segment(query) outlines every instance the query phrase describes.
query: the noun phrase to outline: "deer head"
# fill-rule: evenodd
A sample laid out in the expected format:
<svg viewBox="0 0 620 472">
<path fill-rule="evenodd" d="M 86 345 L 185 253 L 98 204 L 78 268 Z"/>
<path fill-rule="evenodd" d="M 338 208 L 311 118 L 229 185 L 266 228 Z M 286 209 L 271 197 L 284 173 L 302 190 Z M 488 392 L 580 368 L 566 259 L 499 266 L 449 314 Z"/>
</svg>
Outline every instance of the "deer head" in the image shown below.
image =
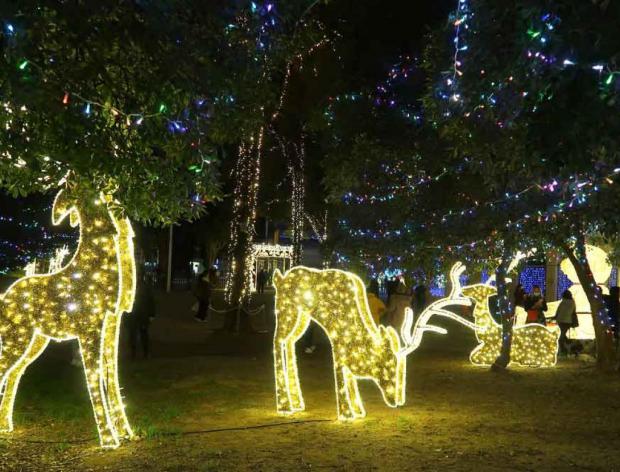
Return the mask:
<svg viewBox="0 0 620 472">
<path fill-rule="evenodd" d="M 380 338 L 380 346 L 378 352 L 378 357 L 376 365 L 379 366 L 380 371 L 376 377 L 377 383 L 381 390 L 385 401 L 389 406 L 394 407 L 403 405 L 405 401 L 406 371 L 406 355 L 402 354 L 401 349 L 401 344 L 396 331 L 391 327 L 382 326 L 379 326 Z"/>
<path fill-rule="evenodd" d="M 52 221 L 54 225 L 59 225 L 68 215 L 70 218 L 70 225 L 75 228 L 79 223 L 79 214 L 77 208 L 77 202 L 71 191 L 67 188 L 63 188 L 57 194 L 53 203 L 52 210 Z"/>
</svg>

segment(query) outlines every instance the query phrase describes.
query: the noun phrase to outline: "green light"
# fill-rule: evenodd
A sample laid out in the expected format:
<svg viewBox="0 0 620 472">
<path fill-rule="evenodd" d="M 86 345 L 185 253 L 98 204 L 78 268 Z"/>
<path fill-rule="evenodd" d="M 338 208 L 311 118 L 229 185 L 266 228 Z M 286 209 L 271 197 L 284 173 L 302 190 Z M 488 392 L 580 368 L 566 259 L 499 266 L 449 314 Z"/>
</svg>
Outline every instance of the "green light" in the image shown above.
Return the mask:
<svg viewBox="0 0 620 472">
<path fill-rule="evenodd" d="M 161 105 L 160 103 L 159 109 L 159 113 L 163 113 L 166 109 L 166 106 L 163 102 Z"/>
<path fill-rule="evenodd" d="M 20 70 L 24 70 L 27 66 L 29 61 L 25 60 L 21 63 L 20 62 L 19 68 Z"/>
<path fill-rule="evenodd" d="M 528 29 L 527 33 L 533 40 L 541 34 L 541 32 L 537 31 L 534 31 L 530 29 Z"/>
<path fill-rule="evenodd" d="M 606 85 L 610 85 L 612 83 L 613 79 L 613 72 L 611 75 L 610 73 L 605 82 Z"/>
</svg>

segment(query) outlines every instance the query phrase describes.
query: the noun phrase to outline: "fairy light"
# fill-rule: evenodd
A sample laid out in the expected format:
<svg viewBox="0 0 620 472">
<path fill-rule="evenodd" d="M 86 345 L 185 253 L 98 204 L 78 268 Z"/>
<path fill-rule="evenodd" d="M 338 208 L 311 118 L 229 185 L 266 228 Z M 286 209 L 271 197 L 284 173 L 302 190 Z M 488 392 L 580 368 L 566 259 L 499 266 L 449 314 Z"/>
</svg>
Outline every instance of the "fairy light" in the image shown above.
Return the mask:
<svg viewBox="0 0 620 472">
<path fill-rule="evenodd" d="M 302 134 L 299 144 L 293 143 L 293 153 L 289 153 L 285 143 L 281 140 L 279 140 L 284 157 L 288 160 L 288 173 L 291 184 L 291 220 L 292 232 L 293 254 L 293 263 L 296 265 L 301 263 L 303 247 L 302 245 L 303 237 L 305 207 L 305 140 Z"/>
<path fill-rule="evenodd" d="M 230 303 L 235 293 L 239 268 L 242 267 L 241 281 L 238 293 L 239 300 L 233 300 L 236 302 L 245 299 L 251 295 L 252 289 L 252 245 L 254 238 L 254 227 L 260 182 L 260 168 L 264 137 L 264 129 L 262 126 L 256 136 L 252 136 L 240 145 L 234 173 L 236 180 L 233 196 L 233 211 L 230 228 L 230 237 L 228 249 L 228 270 L 225 285 L 226 300 Z"/>
<path fill-rule="evenodd" d="M 288 414 L 304 410 L 305 406 L 299 382 L 298 367 L 295 351 L 295 344 L 303 335 L 312 320 L 319 324 L 325 332 L 330 342 L 333 358 L 338 418 L 342 420 L 352 420 L 366 415 L 357 384 L 359 379 L 369 379 L 374 381 L 381 391 L 385 403 L 392 408 L 404 404 L 406 379 L 406 356 L 408 352 L 402 349 L 398 335 L 392 327 L 376 326 L 370 313 L 364 285 L 361 279 L 352 273 L 335 269 L 321 270 L 298 266 L 283 274 L 276 270 L 274 274 L 276 325 L 274 340 L 274 360 L 277 407 L 278 412 Z"/>
<path fill-rule="evenodd" d="M 12 431 L 14 402 L 20 379 L 28 366 L 41 355 L 50 341 L 78 340 L 90 397 L 102 447 L 111 448 L 117 447 L 121 438 L 131 438 L 133 434 L 126 417 L 118 380 L 117 363 L 120 319 L 123 312 L 132 310 L 135 291 L 135 266 L 132 228 L 128 219 L 116 217 L 111 207 L 117 205 L 111 197 L 103 195 L 93 197 L 95 193 L 67 187 L 57 194 L 52 207 L 52 222 L 57 225 L 68 216 L 73 227 L 80 225 L 80 235 L 77 250 L 67 265 L 47 274 L 37 274 L 21 278 L 11 285 L 0 299 L 0 337 L 1 341 L 0 378 L 3 394 L 0 406 L 0 431 Z"/>
<path fill-rule="evenodd" d="M 599 177 L 593 176 L 585 177 L 577 175 L 568 178 L 560 184 L 558 178 L 553 179 L 547 184 L 533 184 L 518 192 L 506 193 L 503 198 L 485 202 L 478 202 L 473 206 L 465 208 L 452 210 L 442 214 L 433 214 L 432 219 L 416 225 L 408 223 L 399 228 L 370 229 L 364 228 L 348 228 L 349 222 L 343 219 L 340 225 L 351 237 L 376 239 L 389 238 L 398 238 L 406 234 L 412 233 L 417 229 L 423 230 L 434 226 L 445 225 L 466 217 L 474 217 L 484 208 L 493 209 L 509 203 L 516 203 L 523 199 L 526 194 L 536 191 L 544 195 L 562 199 L 545 208 L 523 214 L 521 217 L 506 222 L 504 226 L 507 229 L 521 229 L 527 222 L 548 222 L 565 212 L 583 206 L 588 203 L 588 199 L 600 191 L 602 187 L 613 185 L 620 172 L 619 168 L 614 168 L 612 172 Z M 452 246 L 456 247 L 464 247 L 474 244 L 478 244 L 484 240 L 476 241 Z"/>
<path fill-rule="evenodd" d="M 275 110 L 271 116 L 272 121 L 275 121 L 280 116 L 288 95 L 290 80 L 294 70 L 300 69 L 303 65 L 305 59 L 327 45 L 332 43 L 331 39 L 325 36 L 317 42 L 304 51 L 294 55 L 287 63 L 285 70 L 285 73 L 279 98 L 278 103 Z"/>
<path fill-rule="evenodd" d="M 255 243 L 253 244 L 250 258 L 250 267 L 255 270 L 258 258 L 277 259 L 283 261 L 285 269 L 286 268 L 290 267 L 293 259 L 293 246 L 276 244 Z M 255 278 L 259 272 L 256 270 L 254 275 L 251 279 L 252 283 L 251 291 L 255 291 Z"/>
</svg>

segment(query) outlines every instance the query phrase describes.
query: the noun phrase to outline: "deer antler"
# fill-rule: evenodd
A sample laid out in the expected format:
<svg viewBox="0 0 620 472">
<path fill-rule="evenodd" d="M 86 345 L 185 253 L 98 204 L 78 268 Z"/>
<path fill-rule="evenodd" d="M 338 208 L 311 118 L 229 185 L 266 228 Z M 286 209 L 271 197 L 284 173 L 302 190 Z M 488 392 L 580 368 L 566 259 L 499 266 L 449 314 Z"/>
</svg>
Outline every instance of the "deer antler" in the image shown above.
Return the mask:
<svg viewBox="0 0 620 472">
<path fill-rule="evenodd" d="M 506 274 L 511 273 L 515 269 L 522 259 L 527 258 L 531 256 L 536 253 L 536 248 L 532 248 L 525 253 L 519 250 L 516 253 L 506 270 Z M 487 280 L 486 284 L 491 284 L 495 279 L 496 275 L 492 274 Z M 513 279 L 507 278 L 506 279 L 507 282 L 511 282 Z"/>
<path fill-rule="evenodd" d="M 407 308 L 405 314 L 405 320 L 401 329 L 401 336 L 406 346 L 400 351 L 405 355 L 409 354 L 419 347 L 424 333 L 429 331 L 446 335 L 447 331 L 443 328 L 427 324 L 433 314 L 450 318 L 475 330 L 475 324 L 445 309 L 446 307 L 456 305 L 467 306 L 471 306 L 471 301 L 467 298 L 461 296 L 461 292 L 460 275 L 465 271 L 465 267 L 461 262 L 457 262 L 450 271 L 451 289 L 449 296 L 436 301 L 427 307 L 418 318 L 414 326 L 413 323 L 413 313 L 411 309 Z"/>
</svg>

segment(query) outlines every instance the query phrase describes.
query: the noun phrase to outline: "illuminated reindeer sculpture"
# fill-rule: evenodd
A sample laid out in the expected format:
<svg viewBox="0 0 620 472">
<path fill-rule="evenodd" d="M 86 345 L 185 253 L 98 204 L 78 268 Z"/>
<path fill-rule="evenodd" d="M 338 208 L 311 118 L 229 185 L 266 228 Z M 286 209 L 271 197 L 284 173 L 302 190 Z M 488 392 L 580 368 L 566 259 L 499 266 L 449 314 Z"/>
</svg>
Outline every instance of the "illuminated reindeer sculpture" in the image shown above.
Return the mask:
<svg viewBox="0 0 620 472">
<path fill-rule="evenodd" d="M 274 338 L 274 355 L 277 408 L 280 413 L 292 413 L 305 409 L 299 381 L 295 351 L 295 344 L 302 336 L 312 320 L 320 325 L 329 339 L 332 349 L 338 417 L 342 421 L 366 416 L 357 385 L 358 379 L 372 379 L 380 389 L 386 404 L 391 407 L 403 405 L 405 400 L 406 372 L 406 356 L 418 347 L 424 331 L 442 332 L 440 328 L 418 323 L 412 332 L 404 332 L 412 329 L 412 312 L 408 310 L 403 330 L 404 347 L 394 328 L 375 325 L 367 303 L 366 290 L 360 278 L 351 273 L 333 269 L 319 270 L 303 267 L 294 267 L 283 275 L 277 269 L 274 275 L 274 285 L 276 289 L 276 326 Z M 427 308 L 426 312 L 449 316 L 443 309 L 446 305 L 470 305 L 469 299 L 455 297 L 436 302 Z"/>
<path fill-rule="evenodd" d="M 497 293 L 496 287 L 490 285 L 490 280 L 485 284 L 476 284 L 460 288 L 459 276 L 464 272 L 465 268 L 460 262 L 453 266 L 450 275 L 452 286 L 452 291 L 448 299 L 438 300 L 422 313 L 411 332 L 411 317 L 405 317 L 407 321 L 403 327 L 403 340 L 415 349 L 419 345 L 423 331 L 433 331 L 443 334 L 447 333 L 444 329 L 426 325 L 428 321 L 434 315 L 449 317 L 474 330 L 479 343 L 470 354 L 470 360 L 474 365 L 487 366 L 493 364 L 501 352 L 502 338 L 502 326 L 495 321 L 490 312 L 489 305 L 489 298 Z M 527 324 L 513 328 L 511 351 L 511 361 L 523 366 L 532 367 L 550 367 L 556 364 L 559 332 L 556 328 L 551 328 L 538 324 Z M 454 304 L 453 300 L 460 300 L 463 297 L 471 299 L 474 305 L 474 323 L 444 309 L 446 305 Z M 511 266 L 516 266 L 517 259 Z"/>
<path fill-rule="evenodd" d="M 476 337 L 480 344 L 470 353 L 470 361 L 476 365 L 487 366 L 493 364 L 501 352 L 502 338 L 502 326 L 492 317 L 489 307 L 489 298 L 497 293 L 496 287 L 486 284 L 476 284 L 462 288 L 463 295 L 472 299 L 475 304 L 473 313 L 476 327 Z M 553 367 L 557 362 L 559 331 L 556 327 L 552 328 L 539 324 L 527 324 L 513 327 L 510 355 L 511 361 L 522 366 L 531 367 Z"/>
<path fill-rule="evenodd" d="M 117 374 L 118 342 L 121 314 L 132 309 L 135 291 L 135 266 L 133 246 L 133 230 L 128 219 L 115 216 L 112 198 L 87 189 L 68 186 L 58 193 L 52 208 L 52 221 L 56 225 L 69 215 L 71 226 L 80 226 L 80 241 L 76 252 L 66 266 L 48 274 L 27 276 L 16 281 L 0 298 L 0 386 L 3 392 L 0 407 L 0 431 L 11 431 L 13 406 L 20 378 L 26 369 L 44 350 L 50 341 L 78 340 L 83 362 L 88 388 L 102 447 L 117 447 L 121 438 L 131 438 L 133 434 L 125 414 Z"/>
</svg>

